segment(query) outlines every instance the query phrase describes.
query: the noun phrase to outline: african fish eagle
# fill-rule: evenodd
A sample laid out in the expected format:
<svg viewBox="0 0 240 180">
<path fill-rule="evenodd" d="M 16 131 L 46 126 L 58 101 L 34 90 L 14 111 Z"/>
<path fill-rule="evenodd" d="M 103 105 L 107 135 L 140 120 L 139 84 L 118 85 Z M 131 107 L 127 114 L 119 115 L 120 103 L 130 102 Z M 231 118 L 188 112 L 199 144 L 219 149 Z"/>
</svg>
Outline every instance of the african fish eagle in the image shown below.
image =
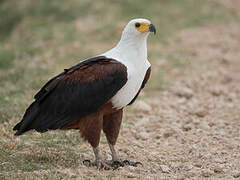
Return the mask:
<svg viewBox="0 0 240 180">
<path fill-rule="evenodd" d="M 114 147 L 116 143 L 121 125 L 123 112 L 123 108 L 133 103 L 141 91 L 144 87 L 150 76 L 151 70 L 151 66 L 147 58 L 147 38 L 150 32 L 156 33 L 155 27 L 148 19 L 132 19 L 126 26 L 123 31 L 119 43 L 112 49 L 98 56 L 93 57 L 83 61 L 76 65 L 68 69 L 64 69 L 64 71 L 47 82 L 34 97 L 34 101 L 27 109 L 22 119 L 13 129 L 17 131 L 14 135 L 20 135 L 32 129 L 42 133 L 51 130 L 62 129 L 60 130 L 78 129 L 82 137 L 89 142 L 93 149 L 95 156 L 95 163 L 91 163 L 101 169 L 105 164 L 100 154 L 99 145 L 101 130 L 105 133 L 112 155 L 112 159 L 113 165 L 117 165 L 122 166 L 123 162 L 119 158 Z M 127 161 L 128 164 L 136 165 L 138 163 Z"/>
</svg>

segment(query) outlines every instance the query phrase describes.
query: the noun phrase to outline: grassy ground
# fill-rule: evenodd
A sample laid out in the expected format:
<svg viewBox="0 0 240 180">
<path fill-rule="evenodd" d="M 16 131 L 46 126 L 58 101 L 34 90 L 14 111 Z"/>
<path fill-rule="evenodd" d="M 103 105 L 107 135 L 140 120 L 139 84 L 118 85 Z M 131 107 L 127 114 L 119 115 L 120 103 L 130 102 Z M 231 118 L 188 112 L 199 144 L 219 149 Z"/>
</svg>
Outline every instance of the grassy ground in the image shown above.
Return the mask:
<svg viewBox="0 0 240 180">
<path fill-rule="evenodd" d="M 0 0 L 0 124 L 1 128 L 0 149 L 0 178 L 8 179 L 17 178 L 28 178 L 33 179 L 38 178 L 49 179 L 74 178 L 81 177 L 87 179 L 94 177 L 99 179 L 119 177 L 124 179 L 124 173 L 118 172 L 99 172 L 83 167 L 81 161 L 86 158 L 94 158 L 90 147 L 80 139 L 78 133 L 74 131 L 62 132 L 49 132 L 44 134 L 32 133 L 17 138 L 13 137 L 12 127 L 19 120 L 38 89 L 52 76 L 88 57 L 101 53 L 112 47 L 119 40 L 123 27 L 130 19 L 140 17 L 148 18 L 155 24 L 158 31 L 157 35 L 149 37 L 149 58 L 153 67 L 153 74 L 144 94 L 139 98 L 147 101 L 147 98 L 157 98 L 181 77 L 185 74 L 185 70 L 190 67 L 190 56 L 186 46 L 179 47 L 185 39 L 171 39 L 186 29 L 195 29 L 203 27 L 216 27 L 220 24 L 224 26 L 238 22 L 240 17 L 238 11 L 214 0 L 207 0 L 195 1 L 189 0 L 147 1 L 143 0 L 125 1 L 78 1 L 74 0 L 68 1 L 61 0 L 43 1 L 33 1 L 29 0 L 15 1 Z M 131 127 L 135 123 L 133 114 L 136 110 L 141 115 L 140 111 L 132 107 L 127 110 L 123 127 L 123 132 L 129 133 L 126 128 Z M 119 139 L 119 148 L 126 159 L 131 153 L 123 148 L 128 143 L 126 135 Z M 156 178 L 160 175 L 149 171 L 149 177 Z M 130 158 L 140 158 L 134 149 L 130 151 L 134 154 Z M 157 123 L 162 121 L 163 116 L 157 112 Z M 141 169 L 137 169 L 138 176 L 134 177 L 141 179 Z M 106 140 L 102 139 L 102 144 L 106 149 Z M 108 157 L 108 151 L 102 152 Z M 138 144 L 138 137 L 134 143 Z"/>
</svg>

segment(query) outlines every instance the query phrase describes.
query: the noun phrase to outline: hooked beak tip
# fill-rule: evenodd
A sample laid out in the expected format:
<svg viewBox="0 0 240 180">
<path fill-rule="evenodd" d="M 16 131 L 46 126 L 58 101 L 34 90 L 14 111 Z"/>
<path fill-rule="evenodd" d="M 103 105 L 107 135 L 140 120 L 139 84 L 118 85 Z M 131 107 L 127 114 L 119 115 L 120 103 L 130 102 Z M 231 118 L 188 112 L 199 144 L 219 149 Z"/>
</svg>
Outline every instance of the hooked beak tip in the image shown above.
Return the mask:
<svg viewBox="0 0 240 180">
<path fill-rule="evenodd" d="M 155 35 L 156 33 L 156 29 L 154 25 L 152 24 L 150 24 L 149 29 L 150 32 L 154 32 Z"/>
</svg>

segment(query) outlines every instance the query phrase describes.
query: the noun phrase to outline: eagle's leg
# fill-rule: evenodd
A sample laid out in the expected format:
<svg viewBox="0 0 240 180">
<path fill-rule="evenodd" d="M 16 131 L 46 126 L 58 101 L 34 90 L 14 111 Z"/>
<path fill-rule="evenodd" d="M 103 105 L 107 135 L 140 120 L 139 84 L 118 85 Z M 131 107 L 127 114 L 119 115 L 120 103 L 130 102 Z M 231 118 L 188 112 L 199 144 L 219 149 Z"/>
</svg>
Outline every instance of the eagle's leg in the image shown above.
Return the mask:
<svg viewBox="0 0 240 180">
<path fill-rule="evenodd" d="M 93 149 L 93 151 L 95 155 L 95 162 L 92 164 L 94 165 L 99 169 L 101 169 L 105 167 L 105 165 L 102 158 L 100 153 L 100 149 L 98 145 L 97 147 L 92 147 Z"/>
<path fill-rule="evenodd" d="M 112 157 L 112 164 L 115 170 L 116 169 L 119 167 L 122 167 L 126 165 L 135 166 L 135 167 L 140 164 L 141 165 L 143 164 L 140 162 L 135 162 L 127 160 L 121 161 L 119 158 L 115 149 L 115 146 L 119 133 L 122 120 L 122 116 L 123 112 L 122 109 L 114 113 L 106 115 L 103 118 L 103 130 L 107 138 Z"/>
<path fill-rule="evenodd" d="M 118 155 L 115 149 L 114 145 L 113 145 L 109 143 L 109 147 L 111 151 L 112 159 L 113 163 L 114 161 L 118 161 L 119 159 Z"/>
<path fill-rule="evenodd" d="M 99 112 L 95 112 L 97 113 L 94 113 L 81 119 L 80 118 L 79 125 L 80 133 L 83 138 L 89 142 L 93 149 L 93 151 L 95 155 L 95 162 L 93 163 L 90 162 L 90 160 L 84 160 L 83 162 L 84 164 L 88 163 L 89 165 L 93 165 L 97 167 L 98 169 L 105 168 L 105 164 L 104 163 L 101 155 L 99 146 L 100 138 L 103 122 L 103 117 Z"/>
<path fill-rule="evenodd" d="M 113 163 L 115 161 L 119 161 L 119 158 L 116 151 L 114 147 L 116 143 L 119 133 L 122 120 L 122 116 L 123 112 L 122 109 L 119 110 L 111 114 L 105 115 L 103 118 L 103 130 L 106 136 L 109 146 L 110 150 L 111 150 L 112 159 Z"/>
<path fill-rule="evenodd" d="M 83 161 L 83 164 L 87 166 L 96 166 L 98 170 L 99 168 L 99 170 L 102 169 L 108 170 L 110 169 L 109 165 L 106 164 L 102 158 L 100 151 L 100 149 L 98 145 L 97 147 L 93 147 L 92 146 L 95 157 L 95 161 L 93 163 L 89 160 L 88 159 Z"/>
</svg>

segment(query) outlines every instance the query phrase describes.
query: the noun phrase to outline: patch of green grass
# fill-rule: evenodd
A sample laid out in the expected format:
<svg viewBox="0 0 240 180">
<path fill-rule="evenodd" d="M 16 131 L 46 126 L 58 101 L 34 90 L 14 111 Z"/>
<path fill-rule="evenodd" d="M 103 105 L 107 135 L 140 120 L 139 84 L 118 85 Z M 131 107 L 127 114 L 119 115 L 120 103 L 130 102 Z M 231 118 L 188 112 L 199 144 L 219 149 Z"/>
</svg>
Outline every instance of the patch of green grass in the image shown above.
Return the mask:
<svg viewBox="0 0 240 180">
<path fill-rule="evenodd" d="M 15 9 L 9 8 L 8 4 L 6 0 L 1 0 L 0 3 L 0 18 L 0 42 L 7 39 L 10 35 L 11 33 L 14 29 L 20 22 L 22 18 L 23 17 L 22 12 L 18 11 L 18 9 Z"/>
<path fill-rule="evenodd" d="M 5 49 L 1 49 L 0 52 L 0 69 L 10 68 L 15 58 L 15 52 L 11 50 Z"/>
<path fill-rule="evenodd" d="M 81 159 L 79 157 L 85 151 L 77 147 L 83 142 L 79 137 L 77 130 L 67 135 L 63 132 L 58 132 L 42 134 L 41 136 L 34 137 L 30 140 L 28 136 L 22 136 L 22 141 L 17 145 L 15 150 L 11 150 L 4 148 L 0 148 L 0 172 L 9 171 L 13 171 L 20 170 L 24 172 L 30 172 L 38 170 L 47 170 L 52 168 L 56 168 L 59 166 L 66 168 L 75 168 L 81 163 Z M 34 143 L 34 146 L 31 145 L 31 143 L 24 143 L 29 141 Z M 10 165 L 3 165 L 7 163 Z"/>
<path fill-rule="evenodd" d="M 88 2 L 84 2 L 80 3 L 74 2 L 76 3 L 70 3 L 63 0 L 53 0 L 47 3 L 43 1 L 39 1 L 32 3 L 29 4 L 27 15 L 31 16 L 44 20 L 45 16 L 46 17 L 51 21 L 64 22 L 70 22 L 74 20 L 78 17 L 81 16 L 86 15 L 92 3 Z"/>
</svg>

